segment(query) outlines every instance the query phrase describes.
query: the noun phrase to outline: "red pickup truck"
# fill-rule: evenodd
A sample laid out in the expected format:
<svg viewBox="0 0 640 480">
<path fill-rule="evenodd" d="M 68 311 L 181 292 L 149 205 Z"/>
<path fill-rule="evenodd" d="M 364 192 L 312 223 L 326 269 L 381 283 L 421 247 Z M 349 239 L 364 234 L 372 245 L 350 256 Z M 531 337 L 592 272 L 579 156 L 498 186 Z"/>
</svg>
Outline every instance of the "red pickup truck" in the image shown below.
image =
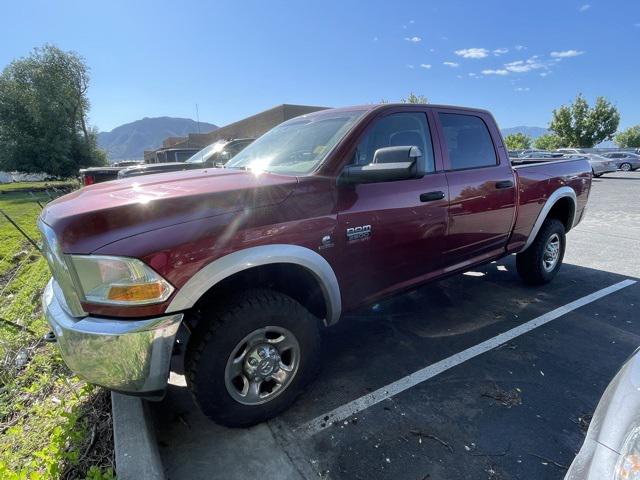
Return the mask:
<svg viewBox="0 0 640 480">
<path fill-rule="evenodd" d="M 225 167 L 167 173 L 88 186 L 48 204 L 38 221 L 53 276 L 43 295 L 44 310 L 67 365 L 88 381 L 120 392 L 160 398 L 166 386 L 172 354 L 183 349 L 187 383 L 202 411 L 218 422 L 232 426 L 250 425 L 273 416 L 289 406 L 317 371 L 321 330 L 336 323 L 346 311 L 427 282 L 515 253 L 518 272 L 527 283 L 538 284 L 550 281 L 560 268 L 565 248 L 565 234 L 582 219 L 591 185 L 591 168 L 584 158 L 512 166 L 494 119 L 487 111 L 447 106 L 390 104 L 325 110 L 292 119 L 272 129 L 233 158 Z M 178 332 L 185 345 L 175 348 Z"/>
</svg>

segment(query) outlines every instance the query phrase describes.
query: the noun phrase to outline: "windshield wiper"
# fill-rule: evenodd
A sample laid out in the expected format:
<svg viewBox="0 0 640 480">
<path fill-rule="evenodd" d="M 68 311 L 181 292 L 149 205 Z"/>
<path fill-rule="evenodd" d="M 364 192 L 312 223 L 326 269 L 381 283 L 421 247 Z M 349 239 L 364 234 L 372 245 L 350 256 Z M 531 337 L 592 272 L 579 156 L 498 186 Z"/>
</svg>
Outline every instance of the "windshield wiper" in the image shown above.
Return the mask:
<svg viewBox="0 0 640 480">
<path fill-rule="evenodd" d="M 224 165 L 223 168 L 232 169 L 236 169 L 245 170 L 245 171 L 249 170 L 249 167 L 247 166 L 230 166 Z"/>
</svg>

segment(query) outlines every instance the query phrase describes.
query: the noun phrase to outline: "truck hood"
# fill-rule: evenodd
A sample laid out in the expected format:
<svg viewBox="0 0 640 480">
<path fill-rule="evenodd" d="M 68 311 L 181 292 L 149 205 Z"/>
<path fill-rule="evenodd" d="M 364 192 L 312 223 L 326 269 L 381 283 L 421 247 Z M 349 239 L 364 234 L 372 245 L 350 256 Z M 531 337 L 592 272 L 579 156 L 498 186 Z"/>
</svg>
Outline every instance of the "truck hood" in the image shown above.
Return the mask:
<svg viewBox="0 0 640 480">
<path fill-rule="evenodd" d="M 286 199 L 299 182 L 296 177 L 264 173 L 259 174 L 242 170 L 212 168 L 165 173 L 107 182 L 86 187 L 64 196 L 48 204 L 41 215 L 42 220 L 54 230 L 65 253 L 88 254 L 109 243 L 134 235 L 181 223 L 237 211 L 278 204 Z"/>
</svg>

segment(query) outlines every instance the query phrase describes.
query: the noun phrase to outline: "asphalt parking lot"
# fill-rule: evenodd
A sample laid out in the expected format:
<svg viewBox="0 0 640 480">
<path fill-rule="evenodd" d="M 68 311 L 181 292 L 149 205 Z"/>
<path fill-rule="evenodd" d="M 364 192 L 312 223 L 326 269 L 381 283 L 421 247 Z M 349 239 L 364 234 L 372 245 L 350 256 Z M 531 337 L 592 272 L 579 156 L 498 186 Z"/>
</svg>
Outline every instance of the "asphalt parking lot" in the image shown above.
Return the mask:
<svg viewBox="0 0 640 480">
<path fill-rule="evenodd" d="M 303 478 L 370 479 L 561 479 L 582 443 L 589 419 L 607 384 L 625 360 L 640 343 L 640 283 L 630 282 L 640 276 L 640 172 L 611 174 L 594 181 L 586 219 L 569 235 L 565 263 L 555 281 L 541 288 L 522 285 L 515 271 L 514 256 L 412 291 L 348 316 L 325 334 L 323 369 L 316 381 L 289 411 L 271 422 L 244 430 L 230 430 L 213 424 L 197 411 L 178 372 L 172 375 L 171 389 L 163 402 L 152 404 L 161 456 L 169 479 Z"/>
</svg>

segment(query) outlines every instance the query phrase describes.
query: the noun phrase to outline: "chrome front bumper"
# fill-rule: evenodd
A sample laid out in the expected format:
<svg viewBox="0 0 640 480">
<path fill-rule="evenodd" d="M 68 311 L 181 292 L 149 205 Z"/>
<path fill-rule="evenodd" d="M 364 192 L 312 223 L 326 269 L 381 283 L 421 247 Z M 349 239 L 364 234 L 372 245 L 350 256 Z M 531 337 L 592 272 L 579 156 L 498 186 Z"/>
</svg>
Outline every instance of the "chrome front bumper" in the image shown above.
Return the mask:
<svg viewBox="0 0 640 480">
<path fill-rule="evenodd" d="M 125 320 L 90 317 L 77 318 L 69 315 L 63 305 L 64 300 L 52 278 L 47 285 L 42 297 L 43 309 L 47 320 L 54 332 L 63 358 L 70 369 L 79 376 L 91 383 L 125 393 L 154 396 L 161 394 L 166 387 L 174 341 L 184 314 L 176 314 L 144 320 Z"/>
</svg>

